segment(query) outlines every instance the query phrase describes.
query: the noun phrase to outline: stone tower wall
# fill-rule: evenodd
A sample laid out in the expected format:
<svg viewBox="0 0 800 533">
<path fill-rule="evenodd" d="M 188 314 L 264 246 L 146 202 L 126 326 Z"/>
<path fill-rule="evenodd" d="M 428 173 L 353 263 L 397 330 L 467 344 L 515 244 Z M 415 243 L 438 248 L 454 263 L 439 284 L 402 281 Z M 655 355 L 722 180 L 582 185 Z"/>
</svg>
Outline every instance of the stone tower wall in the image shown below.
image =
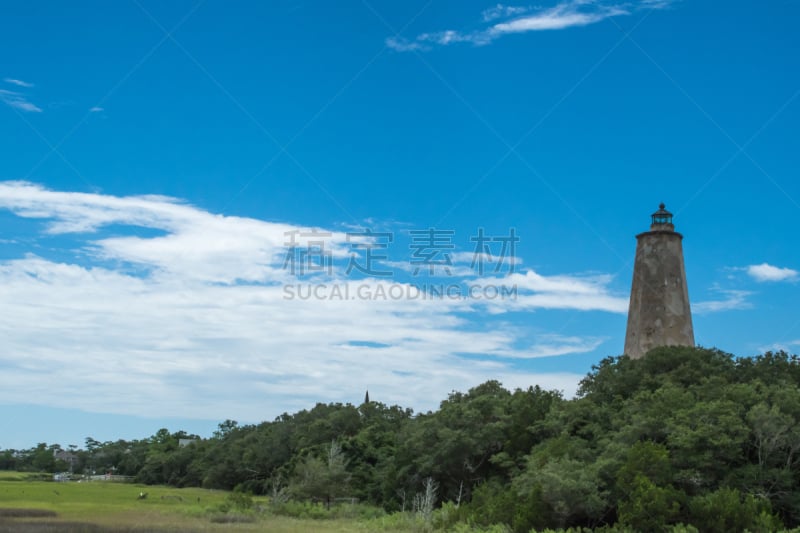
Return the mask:
<svg viewBox="0 0 800 533">
<path fill-rule="evenodd" d="M 638 235 L 624 352 L 632 358 L 640 358 L 651 349 L 660 346 L 675 345 L 694 346 L 694 336 L 682 250 L 682 234 L 672 231 L 665 230 L 648 232 Z"/>
</svg>

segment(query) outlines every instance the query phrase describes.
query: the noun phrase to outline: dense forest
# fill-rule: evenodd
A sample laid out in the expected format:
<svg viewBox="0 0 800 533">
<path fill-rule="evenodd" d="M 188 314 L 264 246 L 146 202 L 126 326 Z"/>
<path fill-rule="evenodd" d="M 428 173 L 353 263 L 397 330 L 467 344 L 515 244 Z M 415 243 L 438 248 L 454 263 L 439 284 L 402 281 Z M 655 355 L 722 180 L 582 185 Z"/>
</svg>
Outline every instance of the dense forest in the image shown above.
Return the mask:
<svg viewBox="0 0 800 533">
<path fill-rule="evenodd" d="M 638 361 L 623 357 L 606 358 L 583 379 L 575 399 L 537 387 L 510 392 L 493 380 L 465 392 L 452 392 L 435 412 L 415 414 L 409 409 L 367 400 L 360 405 L 325 404 L 256 425 L 242 425 L 227 420 L 207 439 L 163 429 L 145 440 L 102 442 L 87 437 L 84 449 L 77 450 L 73 471 L 127 475 L 142 483 L 216 488 L 268 495 L 276 502 L 312 501 L 323 507 L 347 497 L 391 511 L 418 509 L 426 503 L 448 508 L 448 520 L 482 526 L 501 524 L 519 533 L 548 528 L 584 527 L 593 529 L 651 531 L 772 531 L 800 526 L 800 365 L 797 357 L 782 352 L 741 359 L 716 350 L 672 347 L 656 349 Z M 53 456 L 59 446 L 42 444 L 32 449 L 0 451 L 0 469 L 51 471 L 69 468 Z"/>
</svg>

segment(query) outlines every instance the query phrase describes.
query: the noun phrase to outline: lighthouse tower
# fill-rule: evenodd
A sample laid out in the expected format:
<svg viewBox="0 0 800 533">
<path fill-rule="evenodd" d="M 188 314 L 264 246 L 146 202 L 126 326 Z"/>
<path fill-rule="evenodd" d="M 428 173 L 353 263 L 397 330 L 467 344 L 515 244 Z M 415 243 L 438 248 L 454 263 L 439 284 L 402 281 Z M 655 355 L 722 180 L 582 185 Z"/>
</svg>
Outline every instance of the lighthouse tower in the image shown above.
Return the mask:
<svg viewBox="0 0 800 533">
<path fill-rule="evenodd" d="M 662 203 L 658 211 L 652 214 L 652 222 L 649 231 L 637 235 L 637 244 L 625 342 L 624 353 L 633 358 L 639 358 L 655 347 L 671 345 L 694 346 L 694 337 L 682 250 L 682 235 L 674 231 L 673 216 Z"/>
</svg>

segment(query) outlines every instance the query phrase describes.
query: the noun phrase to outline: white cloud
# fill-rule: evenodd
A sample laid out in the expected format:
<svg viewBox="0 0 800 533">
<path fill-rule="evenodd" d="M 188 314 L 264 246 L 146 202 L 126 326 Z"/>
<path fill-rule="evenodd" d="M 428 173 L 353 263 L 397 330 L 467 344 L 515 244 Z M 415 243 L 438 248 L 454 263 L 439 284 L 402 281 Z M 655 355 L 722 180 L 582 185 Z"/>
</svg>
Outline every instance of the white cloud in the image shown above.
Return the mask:
<svg viewBox="0 0 800 533">
<path fill-rule="evenodd" d="M 468 278 L 473 277 L 477 274 L 490 274 L 494 272 L 507 272 L 511 269 L 519 270 L 518 266 L 522 263 L 521 258 L 514 256 L 504 256 L 487 253 L 481 253 L 462 251 L 454 251 L 440 254 L 436 257 L 444 263 L 436 266 L 434 274 L 445 274 L 451 278 Z M 422 266 L 407 259 L 406 261 L 382 261 L 383 264 L 394 269 L 412 273 L 429 272 L 429 266 Z M 448 259 L 450 264 L 445 263 Z"/>
<path fill-rule="evenodd" d="M 627 313 L 629 300 L 627 296 L 612 294 L 608 286 L 612 278 L 606 275 L 584 276 L 570 276 L 566 275 L 550 276 L 543 276 L 530 269 L 523 273 L 515 273 L 499 279 L 486 278 L 477 282 L 484 285 L 501 282 L 508 287 L 516 286 L 518 290 L 518 298 L 502 303 L 508 309 L 520 310 L 543 309 L 572 309 L 586 311 L 603 311 L 615 313 Z"/>
<path fill-rule="evenodd" d="M 570 337 L 554 334 L 540 335 L 536 341 L 529 349 L 521 351 L 519 357 L 534 358 L 547 357 L 590 352 L 598 348 L 606 339 L 594 337 L 583 338 L 579 337 Z"/>
<path fill-rule="evenodd" d="M 34 87 L 34 84 L 23 81 L 18 79 L 8 78 L 4 78 L 5 83 L 9 83 L 17 86 L 26 88 L 30 88 Z"/>
<path fill-rule="evenodd" d="M 506 18 L 519 15 L 533 9 L 532 7 L 526 6 L 509 6 L 498 3 L 494 7 L 487 9 L 482 12 L 482 21 L 487 22 L 501 18 Z"/>
<path fill-rule="evenodd" d="M 499 23 L 491 27 L 488 32 L 492 39 L 508 33 L 519 33 L 532 31 L 555 30 L 587 25 L 596 23 L 610 17 L 629 14 L 626 10 L 614 7 L 601 7 L 592 11 L 581 11 L 581 3 L 562 3 L 549 10 L 545 10 L 535 14 L 518 18 L 509 22 Z"/>
<path fill-rule="evenodd" d="M 752 294 L 750 291 L 740 290 L 714 289 L 714 291 L 723 295 L 723 299 L 712 300 L 692 303 L 691 308 L 694 313 L 700 314 L 723 311 L 748 309 L 753 306 L 746 298 Z"/>
<path fill-rule="evenodd" d="M 283 282 L 294 279 L 281 267 L 287 252 L 287 232 L 313 229 L 246 218 L 216 215 L 176 199 L 157 196 L 116 197 L 111 195 L 54 191 L 29 183 L 0 181 L 0 207 L 28 219 L 45 220 L 47 233 L 74 240 L 80 252 L 66 262 L 33 255 L 0 262 L 0 367 L 0 403 L 26 402 L 114 413 L 258 421 L 320 401 L 358 401 L 367 387 L 377 400 L 425 409 L 433 408 L 448 390 L 463 390 L 489 379 L 500 379 L 508 387 L 539 385 L 573 394 L 582 375 L 567 373 L 549 374 L 519 370 L 512 363 L 514 359 L 588 352 L 600 345 L 602 339 L 542 334 L 532 345 L 520 350 L 520 336 L 511 328 L 493 327 L 482 310 L 484 303 L 468 299 L 287 299 Z M 492 305 L 618 310 L 621 300 L 608 294 L 608 277 L 542 276 L 531 271 L 498 279 L 518 282 L 526 299 L 522 304 L 497 302 Z M 350 280 L 335 270 L 329 282 L 347 285 L 354 295 L 359 284 L 373 290 L 393 284 L 390 280 Z M 346 234 L 330 231 L 328 240 L 337 257 L 346 257 Z"/>
<path fill-rule="evenodd" d="M 642 8 L 659 9 L 664 9 L 670 7 L 679 0 L 640 0 L 640 4 Z"/>
<path fill-rule="evenodd" d="M 6 104 L 13 108 L 28 112 L 42 112 L 42 109 L 27 100 L 26 96 L 19 92 L 0 89 L 0 99 Z"/>
<path fill-rule="evenodd" d="M 401 37 L 388 37 L 385 42 L 386 46 L 394 50 L 402 52 L 407 51 L 424 50 L 429 48 L 420 42 L 410 41 Z"/>
<path fill-rule="evenodd" d="M 762 353 L 769 351 L 775 352 L 782 351 L 789 353 L 798 353 L 798 348 L 800 348 L 800 339 L 793 340 L 784 342 L 778 342 L 763 346 L 759 347 L 758 350 Z"/>
<path fill-rule="evenodd" d="M 797 280 L 799 271 L 788 268 L 784 268 L 773 266 L 767 263 L 763 263 L 759 265 L 751 265 L 746 268 L 746 273 L 759 282 L 769 282 L 792 281 Z"/>
<path fill-rule="evenodd" d="M 139 278 L 101 268 L 63 264 L 32 257 L 3 263 L 0 276 L 4 290 L 0 300 L 0 332 L 4 341 L 0 382 L 0 402 L 30 401 L 94 411 L 223 419 L 229 417 L 255 421 L 318 401 L 340 401 L 357 398 L 367 387 L 382 401 L 430 409 L 448 390 L 467 388 L 495 376 L 507 384 L 523 386 L 536 383 L 573 391 L 580 375 L 548 376 L 516 371 L 508 365 L 484 359 L 461 358 L 457 354 L 514 354 L 510 347 L 514 339 L 507 333 L 465 331 L 463 322 L 447 312 L 447 303 L 397 301 L 393 302 L 284 300 L 281 287 L 212 285 L 195 280 Z M 384 347 L 352 346 L 353 342 L 379 343 Z M 572 344 L 572 350 L 584 350 L 583 345 Z"/>
<path fill-rule="evenodd" d="M 513 17 L 532 10 L 533 8 L 529 6 L 509 6 L 501 4 L 497 4 L 496 6 L 484 10 L 481 16 L 484 22 L 489 22 L 501 18 Z"/>
<path fill-rule="evenodd" d="M 89 249 L 99 258 L 133 263 L 157 269 L 160 274 L 217 283 L 256 282 L 278 281 L 286 278 L 282 260 L 286 257 L 286 245 L 290 231 L 314 232 L 314 228 L 304 228 L 237 217 L 226 217 L 209 213 L 172 198 L 149 196 L 116 197 L 94 194 L 50 191 L 33 184 L 14 182 L 0 183 L 0 208 L 6 208 L 23 217 L 51 220 L 47 230 L 51 234 L 80 233 L 93 233 L 105 226 L 116 224 L 162 230 L 164 235 L 144 238 L 134 235 L 99 238 L 89 242 Z M 346 234 L 331 231 L 328 239 L 331 252 L 342 256 L 345 252 L 341 245 L 346 241 Z"/>
<path fill-rule="evenodd" d="M 462 252 L 454 252 L 450 254 L 453 263 L 469 264 L 475 267 L 483 263 L 485 271 L 491 271 L 497 268 L 500 270 L 508 270 L 512 265 L 516 266 L 522 264 L 522 259 L 517 256 L 512 256 L 508 253 L 503 254 L 500 250 L 493 253 L 481 252 L 471 251 L 473 252 L 464 251 Z"/>
<path fill-rule="evenodd" d="M 95 113 L 104 111 L 104 108 L 96 106 L 94 106 L 89 109 L 90 112 Z"/>
<path fill-rule="evenodd" d="M 560 30 L 594 24 L 611 17 L 627 15 L 638 9 L 663 9 L 672 4 L 674 0 L 646 0 L 637 4 L 612 4 L 607 2 L 588 0 L 569 0 L 561 2 L 550 8 L 539 8 L 497 5 L 484 11 L 482 15 L 482 21 L 489 22 L 504 18 L 508 20 L 495 23 L 480 30 L 467 32 L 451 30 L 423 33 L 412 39 L 393 37 L 386 39 L 386 45 L 397 51 L 427 50 L 433 45 L 445 45 L 464 42 L 479 46 L 488 44 L 504 35 L 537 31 Z"/>
</svg>

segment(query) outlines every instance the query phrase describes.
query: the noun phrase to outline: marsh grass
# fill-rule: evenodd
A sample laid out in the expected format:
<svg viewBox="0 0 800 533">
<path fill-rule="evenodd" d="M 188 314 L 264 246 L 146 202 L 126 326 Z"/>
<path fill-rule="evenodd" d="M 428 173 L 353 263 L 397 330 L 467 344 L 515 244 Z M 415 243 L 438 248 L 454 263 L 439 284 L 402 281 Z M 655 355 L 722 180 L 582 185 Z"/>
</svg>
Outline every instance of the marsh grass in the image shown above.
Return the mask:
<svg viewBox="0 0 800 533">
<path fill-rule="evenodd" d="M 0 518 L 43 518 L 56 517 L 57 513 L 51 510 L 23 508 L 0 508 Z"/>
<path fill-rule="evenodd" d="M 210 519 L 211 523 L 253 523 L 257 521 L 256 516 L 250 514 L 231 512 L 226 513 L 220 513 L 212 515 Z"/>
<path fill-rule="evenodd" d="M 311 531 L 323 533 L 343 533 L 355 531 L 376 531 L 380 527 L 361 518 L 331 517 L 327 520 L 279 516 L 261 510 L 270 508 L 266 498 L 253 498 L 253 511 L 243 512 L 237 509 L 222 512 L 230 503 L 230 492 L 195 488 L 176 489 L 169 487 L 121 483 L 91 482 L 52 482 L 27 480 L 24 473 L 0 472 L 0 532 L 41 533 L 60 532 L 73 533 L 212 532 L 220 531 L 294 533 Z M 141 492 L 147 493 L 146 499 L 138 499 Z"/>
</svg>

